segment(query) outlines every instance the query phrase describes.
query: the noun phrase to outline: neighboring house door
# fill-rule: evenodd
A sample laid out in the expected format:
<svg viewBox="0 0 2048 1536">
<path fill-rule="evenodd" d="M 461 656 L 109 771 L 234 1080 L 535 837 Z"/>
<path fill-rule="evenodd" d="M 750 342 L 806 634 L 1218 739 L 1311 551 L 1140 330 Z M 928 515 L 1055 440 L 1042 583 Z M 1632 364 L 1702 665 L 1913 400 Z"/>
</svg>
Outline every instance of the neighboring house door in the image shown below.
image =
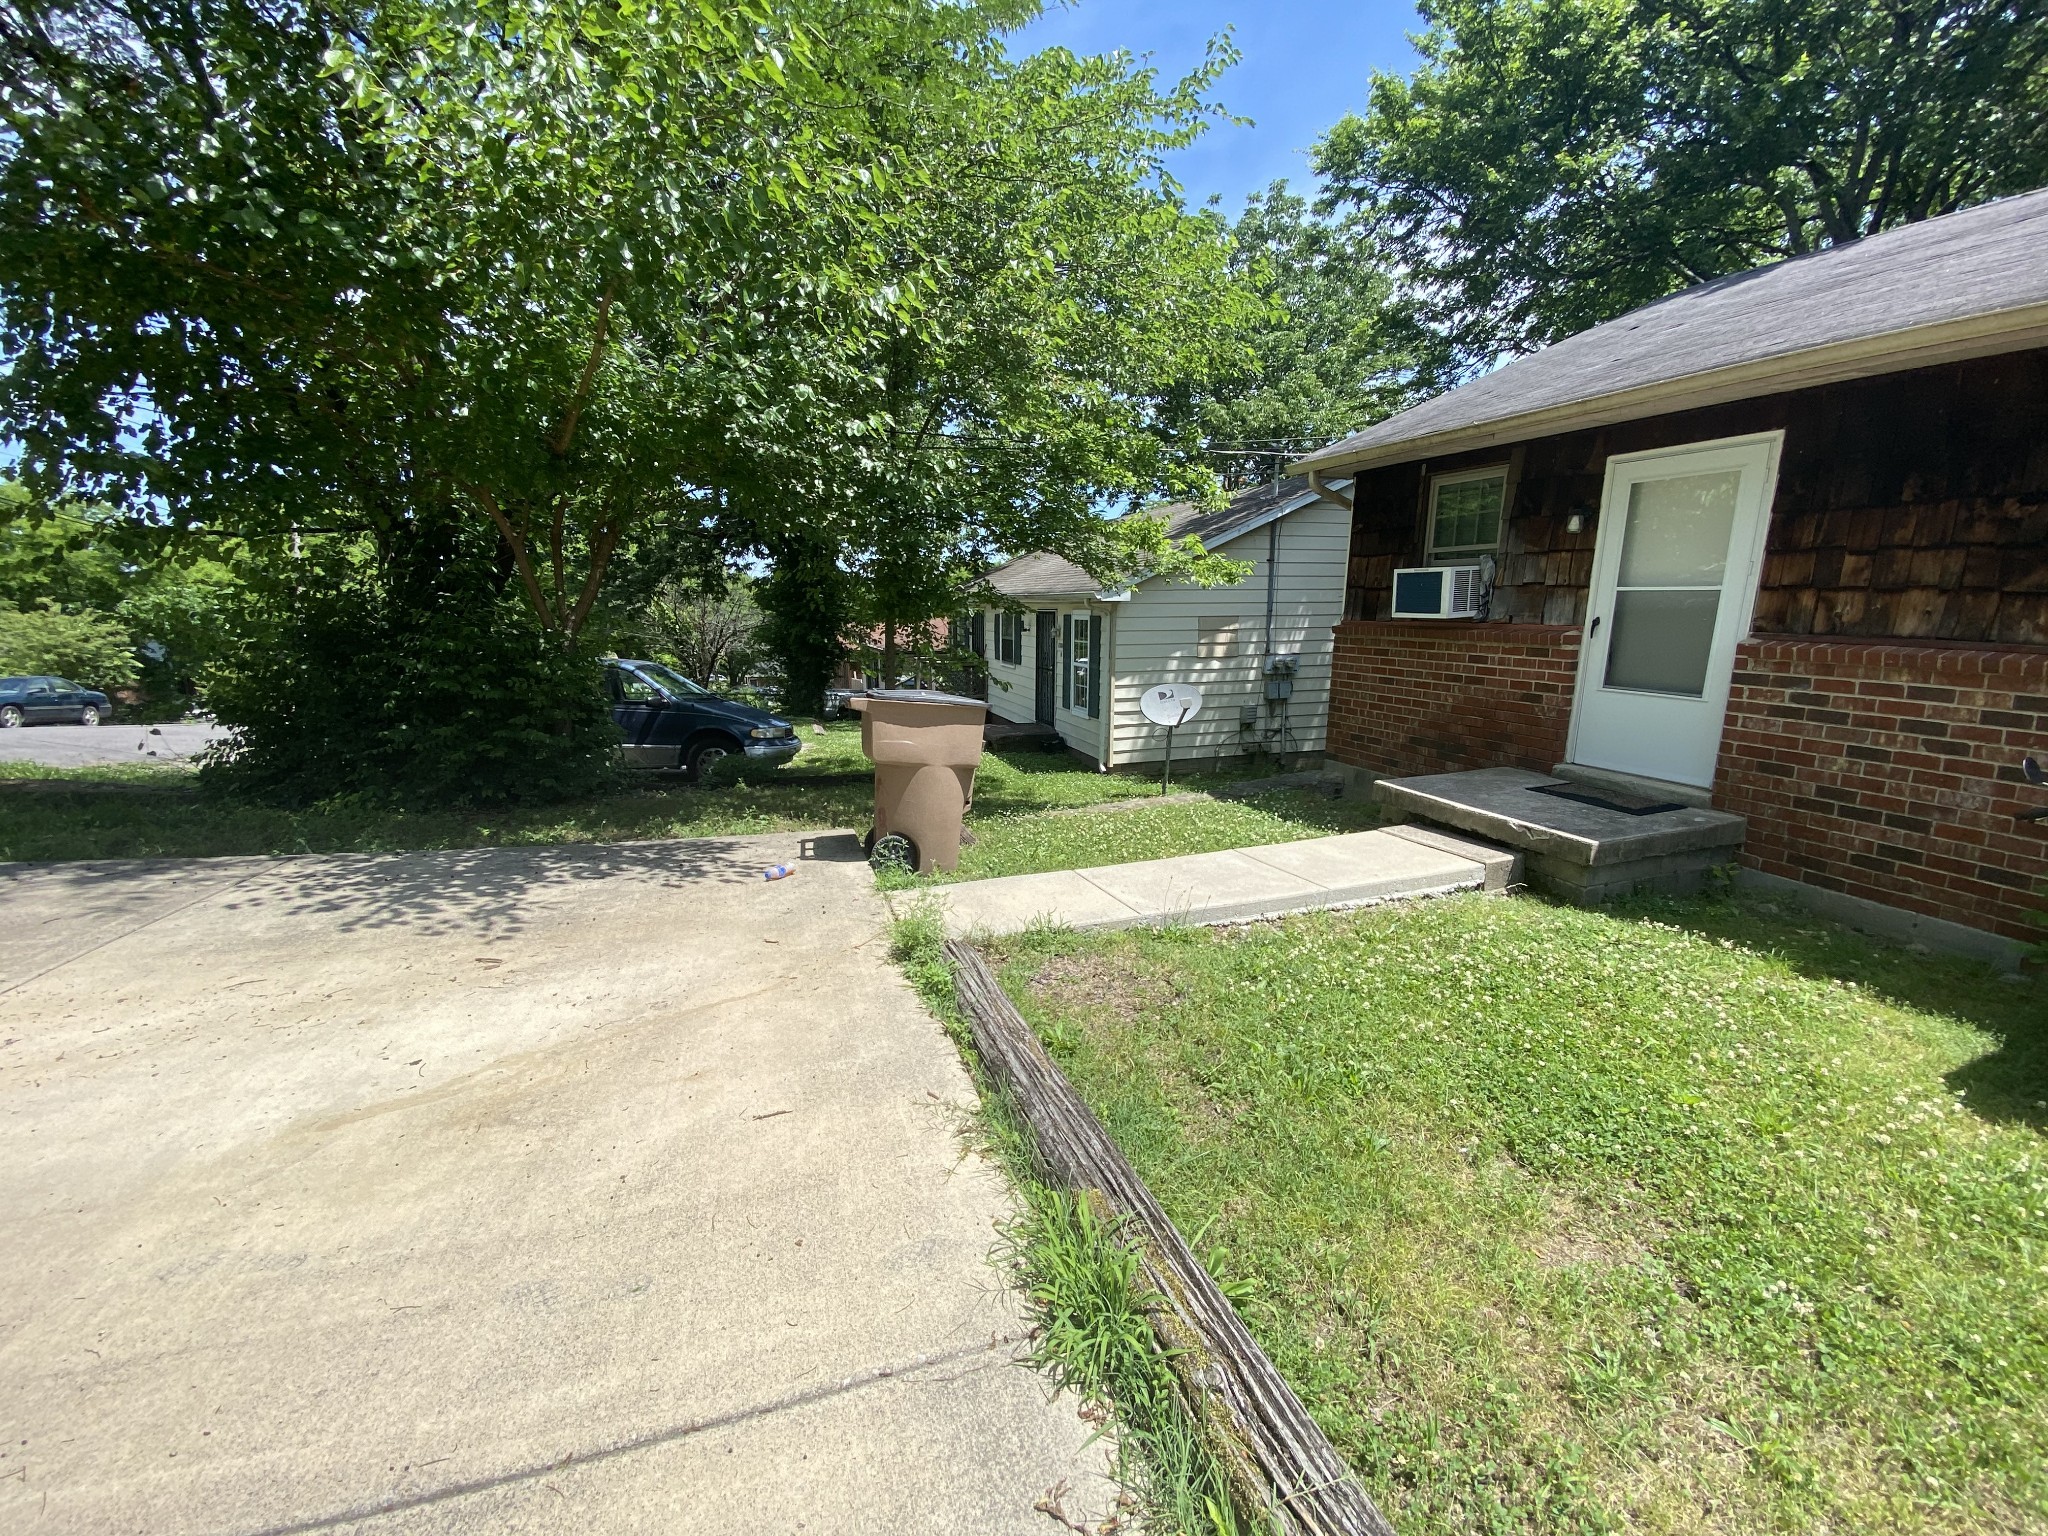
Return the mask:
<svg viewBox="0 0 2048 1536">
<path fill-rule="evenodd" d="M 1034 614 L 1034 629 L 1036 640 L 1036 675 L 1035 720 L 1046 725 L 1054 725 L 1057 694 L 1057 672 L 1059 616 L 1056 611 L 1044 610 Z"/>
<path fill-rule="evenodd" d="M 1608 461 L 1568 755 L 1572 762 L 1698 786 L 1711 786 L 1726 708 L 1736 646 L 1748 630 L 1774 485 L 1781 433 L 1612 458 Z"/>
</svg>

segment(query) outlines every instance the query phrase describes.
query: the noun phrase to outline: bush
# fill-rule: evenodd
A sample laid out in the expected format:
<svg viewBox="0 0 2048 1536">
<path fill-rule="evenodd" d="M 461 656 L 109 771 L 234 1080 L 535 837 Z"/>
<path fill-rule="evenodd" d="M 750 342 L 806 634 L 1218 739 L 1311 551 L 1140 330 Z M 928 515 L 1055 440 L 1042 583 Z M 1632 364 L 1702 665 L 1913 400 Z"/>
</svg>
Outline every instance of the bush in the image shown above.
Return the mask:
<svg viewBox="0 0 2048 1536">
<path fill-rule="evenodd" d="M 238 641 L 210 679 L 207 696 L 215 717 L 232 731 L 232 744 L 205 767 L 208 780 L 263 798 L 303 804 L 345 796 L 404 807 L 558 800 L 598 791 L 611 779 L 616 740 L 596 660 L 566 651 L 485 580 L 447 577 L 431 600 L 396 601 L 373 574 L 344 568 L 257 601 Z"/>
<path fill-rule="evenodd" d="M 0 674 L 53 674 L 90 688 L 107 691 L 132 685 L 139 676 L 136 657 L 127 627 L 107 617 L 87 612 L 67 613 L 53 606 L 22 610 L 0 605 Z"/>
</svg>

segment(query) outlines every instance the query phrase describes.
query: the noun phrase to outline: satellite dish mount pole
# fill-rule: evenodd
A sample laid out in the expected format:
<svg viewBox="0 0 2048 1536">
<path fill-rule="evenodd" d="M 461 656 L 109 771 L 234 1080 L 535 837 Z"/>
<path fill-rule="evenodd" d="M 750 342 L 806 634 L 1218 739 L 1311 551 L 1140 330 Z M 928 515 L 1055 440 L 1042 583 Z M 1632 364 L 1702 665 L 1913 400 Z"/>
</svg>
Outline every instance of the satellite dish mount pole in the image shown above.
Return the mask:
<svg viewBox="0 0 2048 1536">
<path fill-rule="evenodd" d="M 1174 721 L 1167 723 L 1166 728 L 1167 733 L 1161 792 L 1162 797 L 1166 796 L 1170 784 L 1171 758 L 1174 732 L 1178 724 L 1183 723 L 1194 710 L 1183 700 L 1179 714 Z"/>
</svg>

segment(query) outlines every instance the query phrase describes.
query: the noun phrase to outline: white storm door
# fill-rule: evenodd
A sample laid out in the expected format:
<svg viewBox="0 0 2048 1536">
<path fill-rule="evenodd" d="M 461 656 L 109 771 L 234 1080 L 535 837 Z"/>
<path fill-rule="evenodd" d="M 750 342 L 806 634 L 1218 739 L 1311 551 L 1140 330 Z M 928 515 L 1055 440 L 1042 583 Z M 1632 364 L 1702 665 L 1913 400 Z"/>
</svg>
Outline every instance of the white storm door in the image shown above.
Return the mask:
<svg viewBox="0 0 2048 1536">
<path fill-rule="evenodd" d="M 1608 462 L 1568 752 L 1571 762 L 1702 787 L 1712 784 L 1736 647 L 1750 624 L 1782 433 L 1611 458 Z"/>
</svg>

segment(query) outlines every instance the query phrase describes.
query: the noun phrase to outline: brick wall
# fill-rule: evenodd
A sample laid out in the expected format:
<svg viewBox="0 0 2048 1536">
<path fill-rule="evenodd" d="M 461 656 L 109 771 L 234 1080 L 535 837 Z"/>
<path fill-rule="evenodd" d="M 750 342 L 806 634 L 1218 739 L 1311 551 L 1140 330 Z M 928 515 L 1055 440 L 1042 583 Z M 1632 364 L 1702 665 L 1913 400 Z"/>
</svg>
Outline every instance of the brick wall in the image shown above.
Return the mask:
<svg viewBox="0 0 2048 1536">
<path fill-rule="evenodd" d="M 1715 805 L 1749 818 L 1743 861 L 1771 873 L 2022 939 L 2040 938 L 2042 930 L 2028 920 L 2048 875 L 2048 822 L 2019 823 L 2015 812 L 2048 804 L 2048 794 L 2027 785 L 2017 765 L 2024 754 L 2048 760 L 2048 651 L 1760 636 L 1740 646 L 1715 785 Z"/>
<path fill-rule="evenodd" d="M 1328 747 L 1333 758 L 1384 773 L 1415 774 L 1491 766 L 1516 766 L 1544 772 L 1564 758 L 1579 647 L 1579 629 L 1568 626 L 1350 620 L 1337 628 Z"/>
</svg>

